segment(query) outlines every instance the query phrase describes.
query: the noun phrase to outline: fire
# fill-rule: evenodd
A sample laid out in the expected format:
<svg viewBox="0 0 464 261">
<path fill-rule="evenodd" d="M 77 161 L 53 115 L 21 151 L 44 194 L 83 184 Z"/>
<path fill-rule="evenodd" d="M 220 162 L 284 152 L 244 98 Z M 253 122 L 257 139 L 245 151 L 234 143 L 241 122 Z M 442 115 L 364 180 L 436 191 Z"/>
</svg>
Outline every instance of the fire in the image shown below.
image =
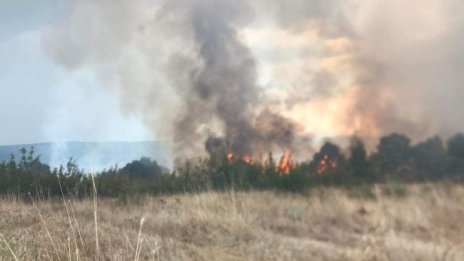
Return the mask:
<svg viewBox="0 0 464 261">
<path fill-rule="evenodd" d="M 245 163 L 250 164 L 252 163 L 252 159 L 250 155 L 246 154 L 242 156 L 242 159 Z"/>
<path fill-rule="evenodd" d="M 292 160 L 292 156 L 290 151 L 286 150 L 279 163 L 276 167 L 275 165 L 275 169 L 278 173 L 282 173 L 285 175 L 289 175 L 291 171 L 294 166 Z M 245 154 L 242 156 L 236 156 L 236 154 L 235 154 L 231 152 L 227 153 L 226 157 L 229 162 L 229 163 L 233 163 L 237 160 L 241 160 L 245 163 L 249 165 L 253 164 L 254 162 L 252 158 L 249 154 Z M 259 161 L 264 171 L 265 166 L 264 161 L 260 160 Z"/>
<path fill-rule="evenodd" d="M 284 154 L 281 159 L 277 168 L 278 171 L 282 171 L 285 175 L 288 175 L 290 173 L 292 166 L 291 158 L 291 154 L 289 150 L 286 150 Z"/>
<path fill-rule="evenodd" d="M 284 112 L 284 115 L 297 122 L 303 124 L 304 132 L 310 133 L 319 138 L 330 136 L 334 137 L 339 136 L 351 136 L 355 134 L 365 138 L 375 138 L 380 136 L 383 131 L 377 120 L 375 112 L 363 111 L 357 109 L 356 102 L 363 97 L 362 88 L 358 86 L 353 86 L 349 88 L 325 99 L 317 99 L 313 101 L 303 102 L 292 107 L 292 109 Z M 392 98 L 390 94 L 383 94 L 379 97 L 378 106 L 385 107 Z M 319 124 L 310 124 L 315 121 Z"/>
<path fill-rule="evenodd" d="M 324 172 L 330 168 L 336 168 L 337 166 L 337 160 L 335 159 L 331 159 L 327 156 L 329 155 L 324 155 L 324 156 L 317 166 L 317 173 L 320 174 L 324 173 Z"/>
<path fill-rule="evenodd" d="M 252 164 L 253 162 L 253 161 L 250 155 L 246 154 L 245 154 L 240 158 L 247 164 Z M 230 162 L 234 161 L 234 155 L 235 157 L 234 153 L 230 152 L 226 155 L 228 161 Z"/>
</svg>

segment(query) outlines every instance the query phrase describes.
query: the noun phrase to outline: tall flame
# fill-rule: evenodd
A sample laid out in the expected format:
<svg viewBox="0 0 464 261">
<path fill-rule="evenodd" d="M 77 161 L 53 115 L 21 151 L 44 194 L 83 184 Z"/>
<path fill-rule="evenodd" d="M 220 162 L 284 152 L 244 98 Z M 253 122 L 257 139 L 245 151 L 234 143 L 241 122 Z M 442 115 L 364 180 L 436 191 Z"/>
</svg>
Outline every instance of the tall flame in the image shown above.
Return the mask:
<svg viewBox="0 0 464 261">
<path fill-rule="evenodd" d="M 286 150 L 279 163 L 277 170 L 282 172 L 286 175 L 288 175 L 290 173 L 291 169 L 291 154 L 289 150 Z"/>
</svg>

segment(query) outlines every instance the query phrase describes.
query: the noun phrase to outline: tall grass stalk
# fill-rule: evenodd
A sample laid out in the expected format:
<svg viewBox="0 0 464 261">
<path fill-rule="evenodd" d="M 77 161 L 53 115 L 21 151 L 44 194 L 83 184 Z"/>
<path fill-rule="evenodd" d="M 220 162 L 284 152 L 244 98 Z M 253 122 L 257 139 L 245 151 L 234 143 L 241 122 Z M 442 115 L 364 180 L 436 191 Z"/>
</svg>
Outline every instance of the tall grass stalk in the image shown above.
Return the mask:
<svg viewBox="0 0 464 261">
<path fill-rule="evenodd" d="M 97 211 L 98 213 L 97 196 L 97 190 L 93 173 L 91 173 L 91 177 L 93 186 L 93 196 L 94 214 L 95 232 L 96 256 L 96 260 L 99 260 L 100 252 L 99 246 L 98 227 L 98 218 Z"/>
<path fill-rule="evenodd" d="M 47 226 L 35 201 L 30 193 L 28 193 L 29 197 L 30 197 L 34 207 L 38 214 L 42 224 L 52 245 L 56 253 L 57 249 L 57 248 L 55 243 Z M 45 250 L 47 255 L 50 259 L 51 261 L 51 257 L 47 250 Z"/>
<path fill-rule="evenodd" d="M 73 238 L 73 242 L 75 246 L 76 249 L 78 249 L 77 241 L 76 236 L 71 218 L 70 213 L 65 197 L 60 179 L 58 175 L 57 174 L 58 185 L 59 183 L 60 190 L 62 197 L 63 203 L 65 207 L 67 215 L 69 227 L 71 229 L 71 233 Z M 69 246 L 69 253 L 71 257 L 71 250 Z"/>
<path fill-rule="evenodd" d="M 145 220 L 145 219 L 143 216 L 140 221 L 140 225 L 139 227 L 137 243 L 135 257 L 134 261 L 138 261 L 140 256 L 142 246 L 141 243 L 141 232 L 143 224 Z"/>
<path fill-rule="evenodd" d="M 19 261 L 19 260 L 10 246 L 7 241 L 4 237 L 3 234 L 0 234 L 1 237 L 3 241 L 6 245 L 15 261 Z"/>
</svg>

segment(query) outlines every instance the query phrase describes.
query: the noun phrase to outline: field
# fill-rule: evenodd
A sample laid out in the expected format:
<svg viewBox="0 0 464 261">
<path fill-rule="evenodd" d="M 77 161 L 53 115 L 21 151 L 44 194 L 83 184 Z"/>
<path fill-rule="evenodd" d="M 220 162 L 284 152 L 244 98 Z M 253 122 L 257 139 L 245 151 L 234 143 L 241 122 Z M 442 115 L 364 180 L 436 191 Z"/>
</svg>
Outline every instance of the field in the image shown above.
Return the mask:
<svg viewBox="0 0 464 261">
<path fill-rule="evenodd" d="M 13 198 L 0 200 L 0 260 L 172 260 L 464 260 L 464 203 L 464 187 L 448 184 L 426 185 L 397 186 L 381 186 L 351 190 L 328 188 L 315 189 L 305 194 L 285 194 L 273 192 L 211 192 L 160 197 L 135 198 L 130 204 L 119 199 L 98 199 L 96 208 L 93 199 L 81 201 L 69 200 L 22 202 Z"/>
</svg>

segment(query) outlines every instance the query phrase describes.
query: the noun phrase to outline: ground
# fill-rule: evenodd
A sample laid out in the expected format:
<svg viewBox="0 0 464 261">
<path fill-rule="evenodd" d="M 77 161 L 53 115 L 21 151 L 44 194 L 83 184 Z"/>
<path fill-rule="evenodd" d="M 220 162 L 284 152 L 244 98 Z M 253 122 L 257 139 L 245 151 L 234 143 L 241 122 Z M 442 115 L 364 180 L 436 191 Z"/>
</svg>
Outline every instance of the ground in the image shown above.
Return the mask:
<svg viewBox="0 0 464 261">
<path fill-rule="evenodd" d="M 464 186 L 449 184 L 410 185 L 406 188 L 381 186 L 351 190 L 328 188 L 317 188 L 303 194 L 286 194 L 274 192 L 214 192 L 156 197 L 137 198 L 129 203 L 118 199 L 98 199 L 96 209 L 92 199 L 80 201 L 69 200 L 22 202 L 9 197 L 0 201 L 0 260 L 96 260 L 207 260 L 464 260 L 464 203 Z M 98 230 L 98 244 L 96 234 Z"/>
</svg>

